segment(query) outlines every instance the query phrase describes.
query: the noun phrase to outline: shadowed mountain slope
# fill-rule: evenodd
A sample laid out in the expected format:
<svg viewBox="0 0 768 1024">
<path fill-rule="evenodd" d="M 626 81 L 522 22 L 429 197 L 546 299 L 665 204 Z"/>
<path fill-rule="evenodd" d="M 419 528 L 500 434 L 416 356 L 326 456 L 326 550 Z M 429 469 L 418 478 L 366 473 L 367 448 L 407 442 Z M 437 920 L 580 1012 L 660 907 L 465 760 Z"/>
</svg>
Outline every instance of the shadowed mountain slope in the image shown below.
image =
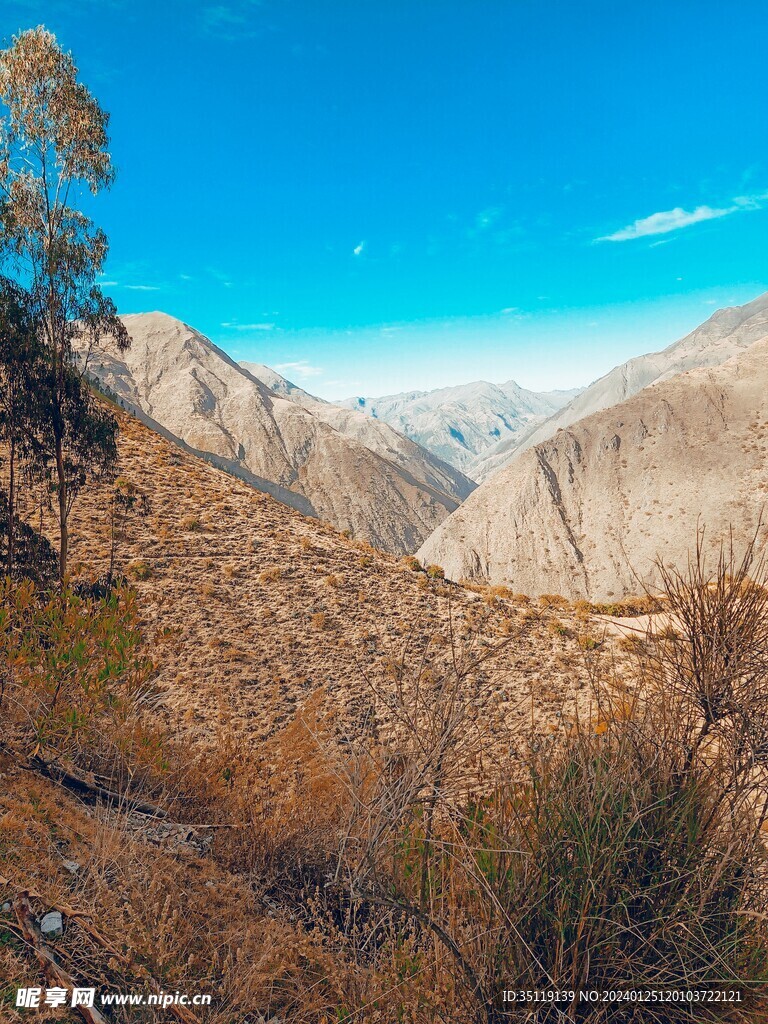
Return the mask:
<svg viewBox="0 0 768 1024">
<path fill-rule="evenodd" d="M 385 422 L 365 415 L 357 410 L 341 407 L 310 394 L 265 365 L 244 361 L 239 364 L 278 395 L 294 402 L 343 435 L 352 438 L 423 483 L 462 500 L 476 488 L 474 482 L 450 465 Z"/>
</svg>

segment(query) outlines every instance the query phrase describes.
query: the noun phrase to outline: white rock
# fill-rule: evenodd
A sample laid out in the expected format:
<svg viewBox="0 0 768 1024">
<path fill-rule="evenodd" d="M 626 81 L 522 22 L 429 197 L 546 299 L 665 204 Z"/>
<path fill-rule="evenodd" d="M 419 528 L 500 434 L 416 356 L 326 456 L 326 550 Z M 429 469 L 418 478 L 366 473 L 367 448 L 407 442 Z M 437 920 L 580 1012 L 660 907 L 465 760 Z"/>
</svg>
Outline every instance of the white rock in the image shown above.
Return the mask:
<svg viewBox="0 0 768 1024">
<path fill-rule="evenodd" d="M 43 936 L 48 939 L 58 937 L 63 934 L 63 921 L 61 913 L 57 911 L 51 911 L 42 918 L 39 924 L 40 930 Z"/>
</svg>

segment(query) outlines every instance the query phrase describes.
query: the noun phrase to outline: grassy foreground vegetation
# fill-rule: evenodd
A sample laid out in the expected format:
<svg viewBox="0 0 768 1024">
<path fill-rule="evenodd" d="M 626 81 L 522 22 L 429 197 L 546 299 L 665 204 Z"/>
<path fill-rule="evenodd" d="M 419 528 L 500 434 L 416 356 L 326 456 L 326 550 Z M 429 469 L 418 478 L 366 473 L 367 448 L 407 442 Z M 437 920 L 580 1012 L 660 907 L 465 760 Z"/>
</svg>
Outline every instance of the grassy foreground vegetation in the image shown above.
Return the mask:
<svg viewBox="0 0 768 1024">
<path fill-rule="evenodd" d="M 212 992 L 211 1008 L 173 1011 L 181 1021 L 411 1022 L 760 1020 L 768 991 L 768 867 L 764 839 L 768 809 L 767 592 L 764 566 L 725 551 L 710 575 L 700 552 L 687 573 L 662 570 L 674 625 L 636 645 L 633 686 L 597 651 L 588 651 L 595 697 L 589 714 L 558 735 L 489 731 L 496 649 L 477 646 L 428 647 L 405 654 L 382 681 L 371 679 L 372 711 L 356 736 L 338 736 L 333 725 L 305 708 L 285 730 L 254 750 L 223 730 L 212 748 L 189 746 L 163 728 L 152 686 L 153 662 L 173 638 L 145 635 L 135 594 L 125 585 L 99 596 L 8 581 L 0 591 L 4 793 L 0 800 L 0 896 L 14 907 L 0 919 L 0 994 L 8 1020 L 24 1019 L 12 1004 L 16 987 L 43 975 L 22 935 L 16 912 L 26 892 L 37 913 L 58 906 L 68 924 L 54 951 L 58 962 L 82 982 L 108 990 Z M 502 1002 L 503 990 L 739 989 L 741 1003 L 578 1003 L 517 1006 Z M 168 1010 L 110 1010 L 112 1020 L 167 1020 Z M 61 869 L 68 856 L 82 864 L 75 877 Z"/>
</svg>

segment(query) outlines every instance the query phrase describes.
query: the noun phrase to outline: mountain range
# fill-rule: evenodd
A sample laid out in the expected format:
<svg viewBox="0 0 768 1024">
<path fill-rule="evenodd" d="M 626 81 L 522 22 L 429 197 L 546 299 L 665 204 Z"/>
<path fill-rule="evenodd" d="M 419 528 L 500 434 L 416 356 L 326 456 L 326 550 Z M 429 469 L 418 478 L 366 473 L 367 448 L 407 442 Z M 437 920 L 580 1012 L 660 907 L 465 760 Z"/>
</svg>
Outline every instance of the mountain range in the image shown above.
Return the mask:
<svg viewBox="0 0 768 1024">
<path fill-rule="evenodd" d="M 506 443 L 512 444 L 569 402 L 579 393 L 579 389 L 538 393 L 526 390 L 513 381 L 497 385 L 483 380 L 467 384 L 428 391 L 415 391 L 377 398 L 355 397 L 344 400 L 338 405 L 360 412 L 373 419 L 385 422 L 472 478 L 476 480 L 476 468 L 486 452 L 497 444 Z"/>
<path fill-rule="evenodd" d="M 501 439 L 479 456 L 473 467 L 473 479 L 483 480 L 527 449 L 555 435 L 558 430 L 566 427 L 589 415 L 617 404 L 653 383 L 662 381 L 692 368 L 718 365 L 768 333 L 768 316 L 766 294 L 744 305 L 719 309 L 705 322 L 690 333 L 663 350 L 636 357 L 616 367 L 576 395 L 573 399 L 542 423 L 535 424 L 523 435 Z"/>
<path fill-rule="evenodd" d="M 768 481 L 764 474 L 763 392 L 768 384 L 768 293 L 743 306 L 718 310 L 705 323 L 668 348 L 628 360 L 582 391 L 533 393 L 512 382 L 497 386 L 483 381 L 434 391 L 333 403 L 315 397 L 264 364 L 236 362 L 194 328 L 161 312 L 123 317 L 133 344 L 123 354 L 108 340 L 87 355 L 88 371 L 131 411 L 169 439 L 302 512 L 396 555 L 416 552 L 423 562 L 441 565 L 450 578 L 505 585 L 529 594 L 552 593 L 608 600 L 653 584 L 655 555 L 678 561 L 693 543 L 698 523 L 715 540 L 732 525 L 745 538 L 756 525 Z"/>
<path fill-rule="evenodd" d="M 504 584 L 529 594 L 556 592 L 572 597 L 613 598 L 655 583 L 654 559 L 658 555 L 681 566 L 701 527 L 714 547 L 733 530 L 737 544 L 748 539 L 757 527 L 768 491 L 768 292 L 747 305 L 718 311 L 701 327 L 662 352 L 632 360 L 608 374 L 524 441 L 508 465 L 493 473 L 427 541 L 418 554 L 424 561 L 442 564 L 448 576 Z"/>
</svg>

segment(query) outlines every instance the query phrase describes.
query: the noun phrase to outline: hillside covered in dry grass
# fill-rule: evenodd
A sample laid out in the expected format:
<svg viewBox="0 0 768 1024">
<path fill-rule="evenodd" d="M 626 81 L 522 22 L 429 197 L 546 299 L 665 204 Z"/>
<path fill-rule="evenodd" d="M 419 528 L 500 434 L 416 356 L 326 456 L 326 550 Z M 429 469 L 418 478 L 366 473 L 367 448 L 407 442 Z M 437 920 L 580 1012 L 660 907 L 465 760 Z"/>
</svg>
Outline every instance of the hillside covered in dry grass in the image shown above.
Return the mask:
<svg viewBox="0 0 768 1024">
<path fill-rule="evenodd" d="M 606 628 L 605 615 L 646 611 L 654 602 L 606 608 L 444 581 L 441 569 L 381 553 L 248 487 L 120 413 L 120 476 L 81 494 L 72 517 L 73 588 L 50 594 L 7 580 L 1 596 L 6 727 L 0 748 L 0 1004 L 5 1019 L 20 1024 L 29 1012 L 15 1007 L 16 991 L 31 984 L 93 987 L 101 994 L 206 994 L 209 1005 L 103 1006 L 95 1016 L 69 1007 L 42 1009 L 37 1019 L 196 1024 L 329 1024 L 344 1021 L 479 1024 L 529 1020 L 525 1007 L 505 1009 L 499 989 L 512 984 L 539 990 L 554 976 L 566 990 L 592 985 L 704 985 L 715 962 L 741 991 L 745 1005 L 671 1006 L 664 1021 L 758 1021 L 766 968 L 763 811 L 754 819 L 764 690 L 766 594 L 723 562 L 714 615 L 737 628 L 738 668 L 724 677 L 716 644 L 710 653 L 725 712 L 712 719 L 725 760 L 702 742 L 696 687 L 685 666 L 685 641 L 626 636 Z M 638 1020 L 613 1003 L 588 1008 L 593 1024 Z M 39 929 L 47 913 L 61 914 L 61 934 L 45 940 Z M 110 564 L 126 582 L 113 589 L 103 581 Z M 739 707 L 744 713 L 732 735 L 725 724 Z M 706 606 L 709 583 L 694 591 Z M 679 590 L 682 623 L 688 585 Z M 543 1021 L 561 1010 L 549 1003 Z"/>
<path fill-rule="evenodd" d="M 475 593 L 419 571 L 415 563 L 395 558 L 349 538 L 187 454 L 127 415 L 120 415 L 120 476 L 145 494 L 151 511 L 128 518 L 118 545 L 118 561 L 139 592 L 148 629 L 168 635 L 158 666 L 158 680 L 173 716 L 195 736 L 210 735 L 226 721 L 256 739 L 289 721 L 311 698 L 351 719 L 367 712 L 372 692 L 364 677 L 384 679 L 408 651 L 411 657 L 429 642 L 445 647 L 452 626 L 460 643 L 479 631 L 478 644 L 491 644 L 515 635 L 495 667 L 504 681 L 498 695 L 500 710 L 532 696 L 540 714 L 559 709 L 577 690 L 583 653 L 576 634 L 589 631 L 583 624 L 559 632 L 556 611 L 532 608 L 526 599 Z M 73 511 L 72 558 L 77 571 L 94 576 L 108 568 L 110 486 L 83 495 Z"/>
</svg>

